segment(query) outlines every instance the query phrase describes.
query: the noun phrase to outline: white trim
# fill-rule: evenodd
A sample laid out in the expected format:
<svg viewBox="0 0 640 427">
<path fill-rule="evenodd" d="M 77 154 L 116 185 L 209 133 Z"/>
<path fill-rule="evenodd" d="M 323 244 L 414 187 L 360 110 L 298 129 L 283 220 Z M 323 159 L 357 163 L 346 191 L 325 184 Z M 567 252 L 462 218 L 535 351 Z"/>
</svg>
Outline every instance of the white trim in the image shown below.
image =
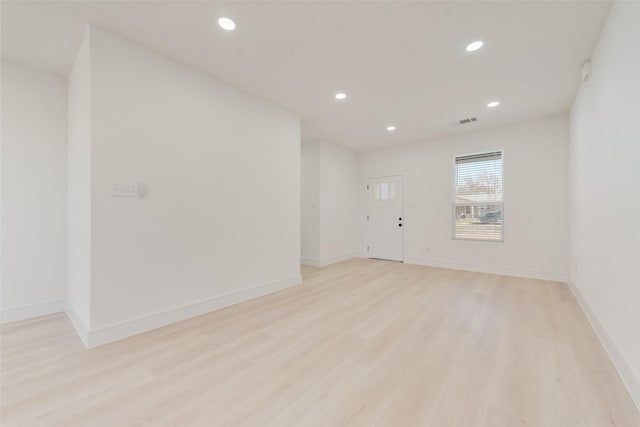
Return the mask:
<svg viewBox="0 0 640 427">
<path fill-rule="evenodd" d="M 65 311 L 69 319 L 83 343 L 85 347 L 88 347 L 88 339 L 89 331 L 88 322 L 80 315 L 75 307 L 68 302 L 67 302 L 65 307 Z"/>
<path fill-rule="evenodd" d="M 609 356 L 636 406 L 640 411 L 640 379 L 634 375 L 633 371 L 623 356 L 612 338 L 603 326 L 580 291 L 572 282 L 568 282 L 569 287 L 596 334 L 601 344 Z"/>
<path fill-rule="evenodd" d="M 302 257 L 300 261 L 302 265 L 317 267 L 321 267 L 323 262 L 319 259 Z"/>
<path fill-rule="evenodd" d="M 347 260 L 357 257 L 356 253 L 350 253 L 342 255 L 328 258 L 321 259 L 307 258 L 301 258 L 301 264 L 309 266 L 322 267 L 326 266 Z"/>
<path fill-rule="evenodd" d="M 326 258 L 321 260 L 321 266 L 325 266 L 333 264 L 351 259 L 356 257 L 356 253 L 349 253 L 343 255 Z"/>
<path fill-rule="evenodd" d="M 85 344 L 88 349 L 105 344 L 180 321 L 207 313 L 297 285 L 302 284 L 302 278 L 299 274 L 268 283 L 259 285 L 239 291 L 166 310 L 146 316 L 115 324 L 90 330 Z"/>
<path fill-rule="evenodd" d="M 6 323 L 29 319 L 32 318 L 55 313 L 63 312 L 65 308 L 65 299 L 62 299 L 41 303 L 6 309 L 2 310 L 0 314 L 0 323 Z"/>
<path fill-rule="evenodd" d="M 516 268 L 506 266 L 482 264 L 468 264 L 432 258 L 406 258 L 405 263 L 441 268 L 476 272 L 528 278 L 558 282 L 567 282 L 567 273 L 541 271 Z"/>
</svg>

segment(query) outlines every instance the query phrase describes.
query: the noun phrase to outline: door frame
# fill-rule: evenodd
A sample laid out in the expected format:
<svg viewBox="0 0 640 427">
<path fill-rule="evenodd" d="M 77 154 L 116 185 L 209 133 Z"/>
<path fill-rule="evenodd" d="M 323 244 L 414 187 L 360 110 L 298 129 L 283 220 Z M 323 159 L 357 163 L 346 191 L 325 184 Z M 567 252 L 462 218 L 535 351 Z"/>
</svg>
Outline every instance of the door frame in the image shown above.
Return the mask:
<svg viewBox="0 0 640 427">
<path fill-rule="evenodd" d="M 367 187 L 371 179 L 391 177 L 400 177 L 402 181 L 402 211 L 403 225 L 401 233 L 402 233 L 402 260 L 399 262 L 406 263 L 406 241 L 405 237 L 406 223 L 405 224 L 406 216 L 405 187 L 405 173 L 388 173 L 383 174 L 368 175 L 365 177 L 364 194 L 365 194 L 364 201 L 364 210 L 365 214 L 363 219 L 364 223 L 364 250 L 367 259 L 374 259 L 369 256 L 367 248 L 368 244 L 368 223 L 367 216 L 369 216 L 369 190 Z"/>
</svg>

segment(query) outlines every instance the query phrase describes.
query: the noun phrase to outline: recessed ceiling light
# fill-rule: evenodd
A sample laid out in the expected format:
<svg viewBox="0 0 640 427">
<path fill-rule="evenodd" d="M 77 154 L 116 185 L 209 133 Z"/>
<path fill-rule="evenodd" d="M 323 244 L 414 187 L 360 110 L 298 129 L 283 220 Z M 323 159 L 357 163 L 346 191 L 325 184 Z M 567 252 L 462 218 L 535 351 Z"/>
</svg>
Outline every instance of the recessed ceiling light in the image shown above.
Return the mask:
<svg viewBox="0 0 640 427">
<path fill-rule="evenodd" d="M 342 92 L 339 92 L 335 94 L 335 98 L 338 100 L 342 100 L 346 99 L 347 96 L 346 93 Z"/>
<path fill-rule="evenodd" d="M 218 22 L 219 26 L 225 30 L 229 31 L 234 30 L 236 26 L 233 20 L 229 18 L 223 17 L 218 19 Z"/>
<path fill-rule="evenodd" d="M 500 105 L 500 102 L 498 101 L 492 101 L 487 104 L 487 107 L 492 108 L 494 108 Z"/>
<path fill-rule="evenodd" d="M 483 41 L 475 41 L 467 45 L 466 50 L 469 52 L 475 51 L 479 49 L 484 45 Z"/>
<path fill-rule="evenodd" d="M 396 130 L 396 126 L 394 125 L 390 125 L 386 127 L 386 130 L 390 132 L 392 132 Z"/>
</svg>

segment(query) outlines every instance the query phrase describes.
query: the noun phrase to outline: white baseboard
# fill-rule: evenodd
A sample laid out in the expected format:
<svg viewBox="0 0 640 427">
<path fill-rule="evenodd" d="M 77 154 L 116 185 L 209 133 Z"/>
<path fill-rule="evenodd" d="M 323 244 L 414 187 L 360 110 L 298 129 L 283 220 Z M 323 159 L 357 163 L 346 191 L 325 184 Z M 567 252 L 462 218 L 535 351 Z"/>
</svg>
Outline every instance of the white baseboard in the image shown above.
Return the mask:
<svg viewBox="0 0 640 427">
<path fill-rule="evenodd" d="M 269 283 L 258 285 L 247 289 L 182 306 L 112 325 L 89 330 L 85 344 L 88 349 L 105 344 L 184 320 L 255 298 L 301 284 L 303 279 L 299 274 Z"/>
<path fill-rule="evenodd" d="M 89 326 L 87 320 L 80 316 L 76 308 L 67 301 L 65 309 L 67 316 L 71 322 L 84 345 L 88 348 L 89 336 Z"/>
<path fill-rule="evenodd" d="M 320 267 L 321 265 L 321 260 L 319 259 L 309 258 L 301 257 L 301 259 L 300 261 L 302 265 L 317 267 Z"/>
<path fill-rule="evenodd" d="M 522 269 L 503 266 L 476 264 L 457 263 L 438 259 L 422 258 L 405 258 L 404 263 L 457 270 L 461 270 L 484 273 L 519 277 L 537 279 L 548 281 L 567 282 L 567 275 L 563 273 L 539 271 Z"/>
<path fill-rule="evenodd" d="M 11 308 L 2 310 L 0 314 L 0 323 L 6 323 L 13 322 L 55 313 L 63 312 L 65 308 L 65 300 L 62 299 L 52 301 L 13 308 Z"/>
<path fill-rule="evenodd" d="M 567 282 L 571 290 L 605 350 L 612 361 L 622 380 L 639 410 L 640 410 L 640 379 L 636 377 L 633 371 L 623 356 L 618 349 L 618 347 L 601 323 L 580 291 L 572 282 Z"/>
<path fill-rule="evenodd" d="M 349 259 L 356 258 L 356 253 L 351 253 L 338 256 L 321 259 L 305 258 L 301 258 L 301 264 L 311 266 L 318 267 L 322 267 L 347 260 Z"/>
</svg>

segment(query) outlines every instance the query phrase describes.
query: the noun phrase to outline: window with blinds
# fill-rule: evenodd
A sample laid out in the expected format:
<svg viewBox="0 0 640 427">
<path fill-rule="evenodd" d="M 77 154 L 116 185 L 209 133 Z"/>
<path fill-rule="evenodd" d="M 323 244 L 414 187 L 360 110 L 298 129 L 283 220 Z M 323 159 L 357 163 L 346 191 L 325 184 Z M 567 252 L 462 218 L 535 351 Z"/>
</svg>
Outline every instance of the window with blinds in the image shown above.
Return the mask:
<svg viewBox="0 0 640 427">
<path fill-rule="evenodd" d="M 455 199 L 453 209 L 454 220 L 453 233 L 453 239 L 461 239 L 503 241 L 504 234 L 503 229 L 504 212 L 503 193 L 503 159 L 502 151 L 483 153 L 455 157 Z"/>
</svg>

